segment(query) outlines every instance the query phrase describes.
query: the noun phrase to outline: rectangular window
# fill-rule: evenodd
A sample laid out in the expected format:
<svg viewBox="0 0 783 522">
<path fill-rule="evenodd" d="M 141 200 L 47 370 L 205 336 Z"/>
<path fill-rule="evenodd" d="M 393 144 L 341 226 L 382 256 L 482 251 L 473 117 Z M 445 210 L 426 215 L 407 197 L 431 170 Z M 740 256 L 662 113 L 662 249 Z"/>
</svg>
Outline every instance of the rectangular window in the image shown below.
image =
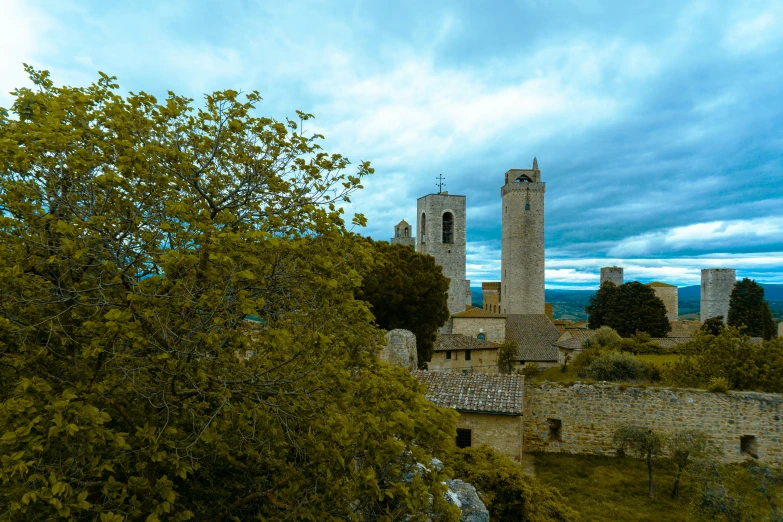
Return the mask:
<svg viewBox="0 0 783 522">
<path fill-rule="evenodd" d="M 471 352 L 470 350 L 466 350 L 464 360 L 466 361 L 470 361 L 471 359 Z"/>
<path fill-rule="evenodd" d="M 450 359 L 452 358 L 452 354 L 451 351 L 446 351 L 446 359 Z"/>
<path fill-rule="evenodd" d="M 741 437 L 741 445 L 740 447 L 742 456 L 743 455 L 749 456 L 753 458 L 758 458 L 757 447 L 757 441 L 755 436 L 746 435 Z"/>
<path fill-rule="evenodd" d="M 553 419 L 548 419 L 549 431 L 549 440 L 554 441 L 562 441 L 562 423 L 560 419 Z"/>
<path fill-rule="evenodd" d="M 470 429 L 457 428 L 456 442 L 457 448 L 462 448 L 471 447 L 472 441 L 472 433 Z"/>
</svg>

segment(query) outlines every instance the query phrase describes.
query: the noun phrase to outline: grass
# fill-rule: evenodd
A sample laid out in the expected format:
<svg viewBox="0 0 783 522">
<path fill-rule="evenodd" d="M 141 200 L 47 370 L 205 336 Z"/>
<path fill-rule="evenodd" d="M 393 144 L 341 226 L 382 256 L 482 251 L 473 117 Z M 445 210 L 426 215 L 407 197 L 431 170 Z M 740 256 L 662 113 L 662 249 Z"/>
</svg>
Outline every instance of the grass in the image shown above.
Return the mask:
<svg viewBox="0 0 783 522">
<path fill-rule="evenodd" d="M 569 365 L 564 373 L 560 366 L 545 369 L 531 380 L 535 384 L 541 383 L 545 381 L 555 382 L 563 384 L 572 384 L 578 381 L 584 382 L 589 380 L 579 377 L 575 372 L 573 367 Z M 675 361 L 683 356 L 678 355 L 667 354 L 665 355 L 639 355 L 638 358 L 644 361 L 661 367 L 666 363 L 670 363 Z M 629 383 L 632 384 L 639 384 L 637 383 Z"/>
<path fill-rule="evenodd" d="M 698 497 L 699 479 L 686 473 L 682 480 L 682 500 L 674 500 L 670 498 L 674 477 L 675 466 L 668 460 L 654 460 L 654 487 L 657 498 L 650 500 L 647 493 L 647 473 L 646 464 L 643 460 L 589 455 L 572 455 L 556 453 L 534 453 L 536 477 L 545 485 L 557 488 L 564 497 L 567 505 L 578 511 L 583 521 L 651 521 L 659 522 L 695 520 L 689 505 Z M 748 512 L 753 515 L 753 520 L 767 520 L 771 513 L 769 505 L 761 493 L 753 491 L 755 486 L 742 466 L 732 465 L 721 468 L 729 495 L 743 498 L 747 505 Z M 778 506 L 783 502 L 783 494 L 779 487 L 774 491 Z"/>
</svg>

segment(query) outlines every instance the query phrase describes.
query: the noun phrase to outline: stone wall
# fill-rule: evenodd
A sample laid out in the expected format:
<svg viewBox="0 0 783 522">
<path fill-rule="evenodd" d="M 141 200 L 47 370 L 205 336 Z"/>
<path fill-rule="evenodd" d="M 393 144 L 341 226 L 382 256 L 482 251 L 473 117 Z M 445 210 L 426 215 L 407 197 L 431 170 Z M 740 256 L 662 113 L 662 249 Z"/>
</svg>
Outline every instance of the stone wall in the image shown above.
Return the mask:
<svg viewBox="0 0 783 522">
<path fill-rule="evenodd" d="M 399 366 L 413 370 L 417 370 L 417 352 L 415 335 L 410 331 L 402 329 L 395 329 L 390 331 L 386 335 L 386 346 L 379 352 L 379 358 L 386 363 Z"/>
<path fill-rule="evenodd" d="M 526 451 L 613 454 L 612 433 L 620 423 L 636 423 L 664 431 L 684 429 L 697 429 L 708 433 L 723 451 L 723 460 L 730 462 L 741 461 L 749 457 L 741 452 L 741 438 L 755 437 L 754 446 L 760 461 L 783 465 L 783 395 L 748 392 L 730 392 L 724 395 L 698 391 L 660 388 L 625 388 L 612 384 L 562 386 L 546 383 L 538 386 L 525 386 L 524 438 Z M 556 429 L 557 420 L 560 424 L 559 435 Z"/>
<path fill-rule="evenodd" d="M 676 321 L 678 318 L 678 287 L 672 285 L 668 285 L 660 283 L 654 283 L 650 285 L 658 298 L 662 300 L 666 308 L 667 318 L 671 321 Z"/>
<path fill-rule="evenodd" d="M 497 373 L 497 349 L 489 349 L 485 350 L 470 350 L 471 354 L 471 360 L 465 361 L 465 350 L 451 350 L 451 359 L 446 359 L 446 351 L 438 351 L 434 353 L 431 360 L 428 364 L 429 371 L 460 371 L 469 370 L 481 373 L 492 374 Z"/>
<path fill-rule="evenodd" d="M 470 429 L 472 437 L 471 445 L 475 446 L 484 443 L 516 460 L 520 459 L 523 446 L 523 417 L 515 415 L 504 415 L 466 412 L 460 412 L 457 422 L 457 428 Z"/>
<path fill-rule="evenodd" d="M 483 309 L 496 313 L 500 313 L 500 298 L 501 282 L 482 282 L 483 304 Z"/>
<path fill-rule="evenodd" d="M 545 314 L 544 289 L 545 263 L 544 252 L 544 215 L 545 183 L 540 181 L 541 174 L 536 165 L 531 170 L 509 170 L 505 176 L 506 183 L 501 187 L 502 209 L 501 280 L 501 309 L 503 314 Z"/>
<path fill-rule="evenodd" d="M 611 282 L 617 286 L 624 284 L 624 270 L 622 267 L 612 266 L 610 267 L 602 267 L 600 270 L 600 282 L 601 286 L 604 282 Z"/>
<path fill-rule="evenodd" d="M 736 270 L 728 268 L 713 268 L 701 270 L 700 307 L 700 320 L 703 322 L 710 318 L 721 315 L 725 323 L 728 319 L 728 315 L 730 294 L 736 281 Z"/>
<path fill-rule="evenodd" d="M 502 343 L 505 338 L 505 317 L 453 317 L 453 333 L 465 335 L 469 337 L 477 338 L 479 333 L 484 333 L 487 341 Z"/>
</svg>

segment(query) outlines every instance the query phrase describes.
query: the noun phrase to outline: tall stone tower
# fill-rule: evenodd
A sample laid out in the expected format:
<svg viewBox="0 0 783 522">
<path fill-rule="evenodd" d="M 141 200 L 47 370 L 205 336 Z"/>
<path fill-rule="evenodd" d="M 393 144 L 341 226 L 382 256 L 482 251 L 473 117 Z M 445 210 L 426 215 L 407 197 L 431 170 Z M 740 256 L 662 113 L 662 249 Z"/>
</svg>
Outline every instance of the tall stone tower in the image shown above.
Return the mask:
<svg viewBox="0 0 783 522">
<path fill-rule="evenodd" d="M 616 285 L 616 286 L 620 286 L 624 284 L 624 270 L 622 267 L 612 266 L 610 267 L 602 267 L 600 270 L 600 284 L 603 285 L 603 283 L 609 281 Z"/>
<path fill-rule="evenodd" d="M 506 172 L 504 185 L 501 189 L 502 203 L 502 246 L 501 269 L 501 314 L 545 314 L 544 285 L 544 203 L 545 183 L 541 182 L 541 173 L 534 157 L 532 169 L 513 169 Z"/>
<path fill-rule="evenodd" d="M 412 228 L 405 220 L 401 220 L 394 228 L 394 236 L 390 240 L 390 244 L 401 244 L 415 246 L 415 237 L 413 233 Z"/>
<path fill-rule="evenodd" d="M 466 196 L 449 195 L 447 191 L 422 197 L 417 200 L 417 227 L 418 233 L 417 252 L 434 256 L 437 264 L 443 267 L 443 273 L 450 281 L 448 304 L 450 315 L 464 311 L 466 307 L 466 288 L 468 284 L 466 278 Z M 450 333 L 453 325 L 450 319 L 441 329 L 441 333 Z"/>
<path fill-rule="evenodd" d="M 712 268 L 710 269 L 702 269 L 701 273 L 700 304 L 700 318 L 702 322 L 709 318 L 722 315 L 724 323 L 728 320 L 728 316 L 730 295 L 736 281 L 736 270 L 728 268 Z"/>
</svg>

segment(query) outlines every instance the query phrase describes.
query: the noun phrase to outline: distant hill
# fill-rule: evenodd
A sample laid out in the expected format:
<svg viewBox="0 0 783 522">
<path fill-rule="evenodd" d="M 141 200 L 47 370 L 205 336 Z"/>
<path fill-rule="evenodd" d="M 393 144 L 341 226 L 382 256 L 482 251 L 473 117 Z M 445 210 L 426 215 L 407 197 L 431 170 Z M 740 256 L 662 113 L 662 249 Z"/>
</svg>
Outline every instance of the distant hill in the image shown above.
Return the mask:
<svg viewBox="0 0 783 522">
<path fill-rule="evenodd" d="M 594 290 L 565 290 L 545 289 L 545 301 L 553 305 L 553 315 L 555 319 L 578 320 L 583 320 L 587 318 L 583 308 L 588 304 L 590 296 L 594 295 Z M 689 320 L 698 318 L 700 302 L 700 285 L 680 287 L 678 292 L 680 315 L 687 315 Z M 765 291 L 765 299 L 770 302 L 770 307 L 777 322 L 783 320 L 783 285 L 777 284 L 765 284 L 761 284 Z M 473 306 L 483 307 L 483 294 L 480 287 L 471 287 Z"/>
</svg>

